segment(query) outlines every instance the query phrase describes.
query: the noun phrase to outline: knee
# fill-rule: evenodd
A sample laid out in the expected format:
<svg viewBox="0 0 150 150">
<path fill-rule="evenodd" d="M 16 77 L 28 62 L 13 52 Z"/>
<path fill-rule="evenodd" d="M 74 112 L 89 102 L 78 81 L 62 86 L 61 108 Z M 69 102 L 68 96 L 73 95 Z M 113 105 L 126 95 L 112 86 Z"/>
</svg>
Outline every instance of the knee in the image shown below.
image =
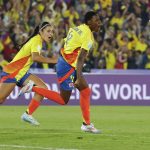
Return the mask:
<svg viewBox="0 0 150 150">
<path fill-rule="evenodd" d="M 47 84 L 44 84 L 39 86 L 41 88 L 47 89 L 49 88 L 45 85 Z"/>
<path fill-rule="evenodd" d="M 64 105 L 67 105 L 69 100 L 70 99 L 68 99 L 61 97 L 62 102 L 58 104 Z"/>
<path fill-rule="evenodd" d="M 69 99 L 62 99 L 64 100 L 64 104 L 62 105 L 67 105 L 69 101 Z"/>
<path fill-rule="evenodd" d="M 68 104 L 68 100 L 67 103 L 65 100 L 62 104 L 61 102 L 61 105 L 67 105 Z"/>
<path fill-rule="evenodd" d="M 6 99 L 2 96 L 0 96 L 0 104 L 2 104 L 5 100 Z"/>
<path fill-rule="evenodd" d="M 81 90 L 80 93 L 81 95 L 85 97 L 91 95 L 91 90 L 88 86 L 87 88 Z"/>
<path fill-rule="evenodd" d="M 70 93 L 66 92 L 62 92 L 61 90 L 60 94 L 61 98 L 62 99 L 64 103 L 61 105 L 67 105 L 70 99 L 70 97 L 71 93 L 69 92 Z"/>
</svg>

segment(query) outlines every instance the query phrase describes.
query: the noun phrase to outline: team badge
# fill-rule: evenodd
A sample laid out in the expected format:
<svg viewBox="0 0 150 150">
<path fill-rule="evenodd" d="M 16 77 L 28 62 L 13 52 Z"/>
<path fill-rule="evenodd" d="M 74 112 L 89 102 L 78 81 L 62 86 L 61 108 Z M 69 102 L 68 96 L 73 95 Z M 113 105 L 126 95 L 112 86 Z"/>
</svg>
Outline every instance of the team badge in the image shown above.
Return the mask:
<svg viewBox="0 0 150 150">
<path fill-rule="evenodd" d="M 74 83 L 72 81 L 70 84 L 69 82 L 69 87 L 74 87 Z"/>
</svg>

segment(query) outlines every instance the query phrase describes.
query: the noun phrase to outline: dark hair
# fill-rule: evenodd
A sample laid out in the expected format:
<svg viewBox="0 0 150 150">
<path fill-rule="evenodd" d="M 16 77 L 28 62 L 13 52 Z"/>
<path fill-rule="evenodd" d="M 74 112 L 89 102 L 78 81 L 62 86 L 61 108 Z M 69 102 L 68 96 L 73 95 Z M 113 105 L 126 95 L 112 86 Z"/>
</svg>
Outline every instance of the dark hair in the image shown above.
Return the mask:
<svg viewBox="0 0 150 150">
<path fill-rule="evenodd" d="M 19 48 L 20 50 L 23 46 L 24 45 L 33 37 L 39 33 L 39 31 L 44 29 L 45 27 L 50 26 L 52 25 L 48 22 L 44 22 L 42 23 L 37 26 L 36 27 L 34 30 L 34 31 L 25 42 L 20 45 L 19 44 Z"/>
<path fill-rule="evenodd" d="M 97 13 L 93 11 L 89 11 L 85 14 L 84 19 L 84 23 L 87 24 L 89 20 L 91 20 L 92 17 L 96 15 L 97 15 Z"/>
</svg>

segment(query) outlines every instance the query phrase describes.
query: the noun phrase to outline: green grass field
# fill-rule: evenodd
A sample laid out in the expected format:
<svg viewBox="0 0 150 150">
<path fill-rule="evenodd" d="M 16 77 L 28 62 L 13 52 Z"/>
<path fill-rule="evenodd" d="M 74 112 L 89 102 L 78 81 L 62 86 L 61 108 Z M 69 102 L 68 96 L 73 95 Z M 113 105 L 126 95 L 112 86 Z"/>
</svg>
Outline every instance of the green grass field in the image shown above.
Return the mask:
<svg viewBox="0 0 150 150">
<path fill-rule="evenodd" d="M 25 123 L 20 120 L 20 117 L 26 108 L 25 106 L 0 106 L 0 150 L 71 150 L 75 149 L 84 150 L 150 150 L 150 107 L 146 107 L 142 106 L 141 107 L 119 106 L 91 106 L 91 117 L 95 126 L 104 132 L 101 134 L 97 134 L 83 133 L 80 129 L 82 119 L 81 118 L 80 108 L 77 106 L 42 106 L 35 112 L 34 116 L 40 123 L 39 127 L 32 126 L 29 124 Z"/>
</svg>

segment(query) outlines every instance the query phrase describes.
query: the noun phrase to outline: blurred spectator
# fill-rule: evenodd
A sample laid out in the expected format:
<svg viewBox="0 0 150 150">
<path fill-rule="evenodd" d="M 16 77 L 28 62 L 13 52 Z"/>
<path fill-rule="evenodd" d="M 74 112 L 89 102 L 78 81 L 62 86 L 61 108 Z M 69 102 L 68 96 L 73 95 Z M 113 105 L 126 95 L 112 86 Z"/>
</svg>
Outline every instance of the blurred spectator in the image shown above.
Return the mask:
<svg viewBox="0 0 150 150">
<path fill-rule="evenodd" d="M 11 41 L 10 43 L 4 46 L 4 50 L 2 52 L 4 59 L 9 62 L 13 59 L 17 52 L 17 51 L 14 47 L 13 43 Z"/>
<path fill-rule="evenodd" d="M 149 46 L 147 50 L 145 54 L 144 52 L 143 58 L 141 64 L 141 68 L 144 69 L 150 69 L 150 48 Z"/>
<path fill-rule="evenodd" d="M 82 23 L 84 14 L 89 10 L 93 9 L 98 12 L 100 17 L 102 21 L 102 25 L 99 34 L 95 35 L 95 47 L 93 48 L 93 52 L 90 53 L 86 61 L 84 68 L 85 71 L 89 71 L 93 68 L 102 69 L 149 69 L 149 61 L 150 31 L 149 33 L 150 25 L 150 1 L 148 0 L 80 0 L 55 0 L 57 1 L 49 0 L 21 0 L 17 2 L 17 4 L 15 0 L 7 1 L 9 0 L 0 0 L 0 53 L 3 60 L 11 61 L 18 49 L 18 45 L 24 42 L 31 33 L 34 27 L 40 23 L 40 20 L 49 22 L 55 25 L 55 32 L 56 36 L 53 40 L 51 44 L 44 46 L 43 44 L 43 50 L 48 48 L 48 54 L 43 51 L 44 55 L 58 55 L 60 50 L 63 45 L 63 39 L 70 27 L 73 27 Z M 40 66 L 36 63 L 34 67 L 48 68 L 54 66 L 46 66 L 45 64 Z"/>
<path fill-rule="evenodd" d="M 117 52 L 116 56 L 116 60 L 115 69 L 126 69 L 127 67 L 127 63 L 126 65 L 127 61 L 127 54 L 128 50 L 126 46 L 126 45 L 122 46 L 121 46 Z"/>
<path fill-rule="evenodd" d="M 2 55 L 0 55 L 0 72 L 1 72 L 3 67 L 9 63 L 4 59 Z"/>
<path fill-rule="evenodd" d="M 144 37 L 145 36 L 140 37 L 139 39 L 136 43 L 135 50 L 142 52 L 145 52 L 148 46 Z"/>
<path fill-rule="evenodd" d="M 134 51 L 129 50 L 128 52 L 128 56 L 127 60 L 128 64 L 127 65 L 127 69 L 136 69 L 137 67 L 136 61 L 136 57 L 134 56 L 136 56 Z"/>
</svg>

